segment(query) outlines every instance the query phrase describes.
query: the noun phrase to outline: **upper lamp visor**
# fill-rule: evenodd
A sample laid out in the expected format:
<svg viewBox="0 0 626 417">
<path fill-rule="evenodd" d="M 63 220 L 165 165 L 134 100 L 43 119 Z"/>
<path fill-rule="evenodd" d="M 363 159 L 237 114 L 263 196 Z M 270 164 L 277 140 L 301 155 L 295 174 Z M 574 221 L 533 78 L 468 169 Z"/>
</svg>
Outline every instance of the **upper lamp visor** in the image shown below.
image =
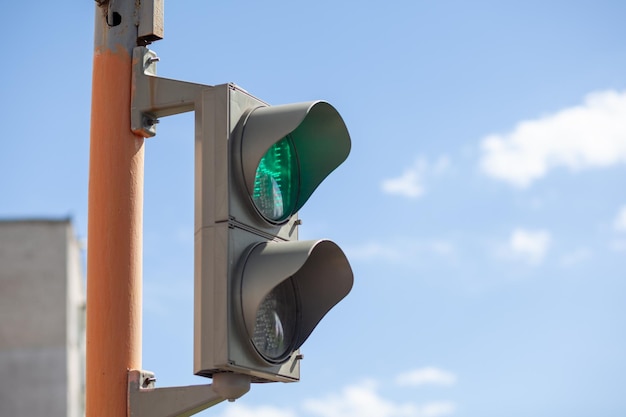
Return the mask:
<svg viewBox="0 0 626 417">
<path fill-rule="evenodd" d="M 295 214 L 306 202 L 322 181 L 347 158 L 351 147 L 350 135 L 342 118 L 334 107 L 325 101 L 315 101 L 291 104 L 256 108 L 248 115 L 243 125 L 241 137 L 241 159 L 245 184 L 249 193 L 252 195 L 256 172 L 260 162 L 271 146 L 287 136 L 291 139 L 297 156 L 299 167 L 299 185 L 298 196 L 291 215 Z"/>
</svg>

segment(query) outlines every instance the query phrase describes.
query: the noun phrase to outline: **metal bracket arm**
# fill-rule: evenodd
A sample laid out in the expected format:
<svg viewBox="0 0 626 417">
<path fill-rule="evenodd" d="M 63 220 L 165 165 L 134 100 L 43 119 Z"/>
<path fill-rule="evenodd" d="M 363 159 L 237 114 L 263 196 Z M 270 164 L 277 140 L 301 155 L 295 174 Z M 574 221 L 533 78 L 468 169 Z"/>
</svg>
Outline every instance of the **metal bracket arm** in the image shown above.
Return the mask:
<svg viewBox="0 0 626 417">
<path fill-rule="evenodd" d="M 250 377 L 245 375 L 224 373 L 214 375 L 213 384 L 193 386 L 154 388 L 154 374 L 148 371 L 130 370 L 128 374 L 128 417 L 188 417 L 225 400 L 233 401 L 248 392 L 250 388 Z"/>
<path fill-rule="evenodd" d="M 131 129 L 134 134 L 145 137 L 152 137 L 156 135 L 156 125 L 159 117 L 163 117 L 195 110 L 196 103 L 200 100 L 202 90 L 214 88 L 212 86 L 158 77 L 156 75 L 156 63 L 159 59 L 155 52 L 143 46 L 134 47 L 132 66 L 131 104 Z"/>
</svg>

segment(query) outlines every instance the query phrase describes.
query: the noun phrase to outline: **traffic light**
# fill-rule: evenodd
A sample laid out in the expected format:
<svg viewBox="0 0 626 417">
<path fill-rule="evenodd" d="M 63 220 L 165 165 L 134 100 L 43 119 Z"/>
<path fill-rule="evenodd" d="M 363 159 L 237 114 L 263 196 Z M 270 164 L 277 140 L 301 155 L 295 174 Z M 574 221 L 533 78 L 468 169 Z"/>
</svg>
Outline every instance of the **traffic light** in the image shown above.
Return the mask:
<svg viewBox="0 0 626 417">
<path fill-rule="evenodd" d="M 298 241 L 298 213 L 321 182 L 348 157 L 351 144 L 346 126 L 335 108 L 323 101 L 270 106 L 231 83 L 203 89 L 195 102 L 196 127 L 195 196 L 195 314 L 194 372 L 205 377 L 224 372 L 247 374 L 254 382 L 295 381 L 300 377 L 301 346 L 327 312 L 350 292 L 353 281 L 352 269 L 342 250 L 330 240 Z"/>
</svg>

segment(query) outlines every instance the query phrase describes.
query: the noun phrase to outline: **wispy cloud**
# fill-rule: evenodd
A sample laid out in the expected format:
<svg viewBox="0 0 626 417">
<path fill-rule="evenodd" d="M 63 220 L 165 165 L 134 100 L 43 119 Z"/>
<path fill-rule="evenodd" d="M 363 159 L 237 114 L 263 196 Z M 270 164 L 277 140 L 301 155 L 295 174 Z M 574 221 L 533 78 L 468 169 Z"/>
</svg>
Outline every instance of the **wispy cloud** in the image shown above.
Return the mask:
<svg viewBox="0 0 626 417">
<path fill-rule="evenodd" d="M 399 401 L 383 394 L 381 388 L 384 384 L 373 379 L 366 379 L 359 382 L 345 386 L 337 391 L 308 399 L 299 404 L 293 404 L 283 407 L 277 407 L 269 405 L 250 406 L 237 402 L 220 407 L 218 417 L 294 417 L 299 416 L 322 417 L 443 417 L 453 415 L 456 411 L 456 404 L 452 401 L 427 401 L 419 404 L 412 400 L 412 396 L 403 395 L 402 398 L 408 398 Z M 450 386 L 456 382 L 456 375 L 432 367 L 428 367 L 396 376 L 397 385 L 412 387 L 428 384 L 437 384 L 441 386 Z"/>
<path fill-rule="evenodd" d="M 511 234 L 505 252 L 512 257 L 523 260 L 532 265 L 538 265 L 543 261 L 550 247 L 552 238 L 550 233 L 545 230 L 529 230 L 521 228 L 516 228 Z"/>
<path fill-rule="evenodd" d="M 482 140 L 481 145 L 483 154 L 480 164 L 483 171 L 488 175 L 519 187 L 528 187 L 532 182 L 545 176 L 551 168 L 564 167 L 574 171 L 591 168 L 605 167 L 626 162 L 626 92 L 605 91 L 592 93 L 587 96 L 582 105 L 565 109 L 557 113 L 536 119 L 521 122 L 510 133 L 490 135 Z"/>
<path fill-rule="evenodd" d="M 328 395 L 322 398 L 305 400 L 303 408 L 312 415 L 323 417 L 408 417 L 417 415 L 417 407 L 411 403 L 395 403 L 382 397 L 377 391 L 377 385 L 373 380 L 368 380 L 358 384 L 344 387 L 340 393 Z"/>
<path fill-rule="evenodd" d="M 230 403 L 223 406 L 223 411 L 220 417 L 297 417 L 297 414 L 291 408 L 282 408 L 263 405 L 254 407 L 245 405 L 239 402 Z"/>
<path fill-rule="evenodd" d="M 448 156 L 441 156 L 433 163 L 428 162 L 426 158 L 420 157 L 416 160 L 414 164 L 404 170 L 400 176 L 383 180 L 381 184 L 382 191 L 389 194 L 398 195 L 405 197 L 414 199 L 423 196 L 426 190 L 425 183 L 429 177 L 441 175 L 449 169 L 450 163 Z"/>
<path fill-rule="evenodd" d="M 355 385 L 347 386 L 339 394 L 331 394 L 323 398 L 307 400 L 302 407 L 310 414 L 320 417 L 439 417 L 453 414 L 456 408 L 453 402 L 447 401 L 426 403 L 421 405 L 411 402 L 395 402 L 382 396 L 378 391 L 378 385 L 375 381 L 367 380 Z"/>
<path fill-rule="evenodd" d="M 402 386 L 414 386 L 431 385 L 450 386 L 455 385 L 457 381 L 457 377 L 454 373 L 434 367 L 425 367 L 406 372 L 401 374 L 396 377 L 396 384 Z"/>
<path fill-rule="evenodd" d="M 613 223 L 614 230 L 618 232 L 626 232 L 626 205 L 622 206 L 617 215 Z"/>
</svg>

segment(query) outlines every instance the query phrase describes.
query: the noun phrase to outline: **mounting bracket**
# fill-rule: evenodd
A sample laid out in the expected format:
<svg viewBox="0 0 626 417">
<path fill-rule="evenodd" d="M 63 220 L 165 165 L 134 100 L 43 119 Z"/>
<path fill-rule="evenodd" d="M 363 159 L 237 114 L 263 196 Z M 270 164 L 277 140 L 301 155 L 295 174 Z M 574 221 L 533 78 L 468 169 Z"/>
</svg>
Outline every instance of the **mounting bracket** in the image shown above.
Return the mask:
<svg viewBox="0 0 626 417">
<path fill-rule="evenodd" d="M 156 135 L 156 126 L 159 118 L 195 110 L 196 103 L 200 101 L 202 91 L 213 88 L 212 86 L 176 80 L 158 77 L 156 75 L 156 64 L 159 60 L 155 52 L 143 46 L 133 48 L 131 98 L 131 129 L 134 134 L 145 137 L 152 137 Z"/>
<path fill-rule="evenodd" d="M 155 388 L 155 378 L 152 372 L 141 370 L 128 370 L 128 417 L 188 417 L 225 400 L 233 401 L 249 391 L 251 379 L 248 375 L 229 373 L 222 373 L 213 375 L 213 384 L 192 386 Z"/>
</svg>

